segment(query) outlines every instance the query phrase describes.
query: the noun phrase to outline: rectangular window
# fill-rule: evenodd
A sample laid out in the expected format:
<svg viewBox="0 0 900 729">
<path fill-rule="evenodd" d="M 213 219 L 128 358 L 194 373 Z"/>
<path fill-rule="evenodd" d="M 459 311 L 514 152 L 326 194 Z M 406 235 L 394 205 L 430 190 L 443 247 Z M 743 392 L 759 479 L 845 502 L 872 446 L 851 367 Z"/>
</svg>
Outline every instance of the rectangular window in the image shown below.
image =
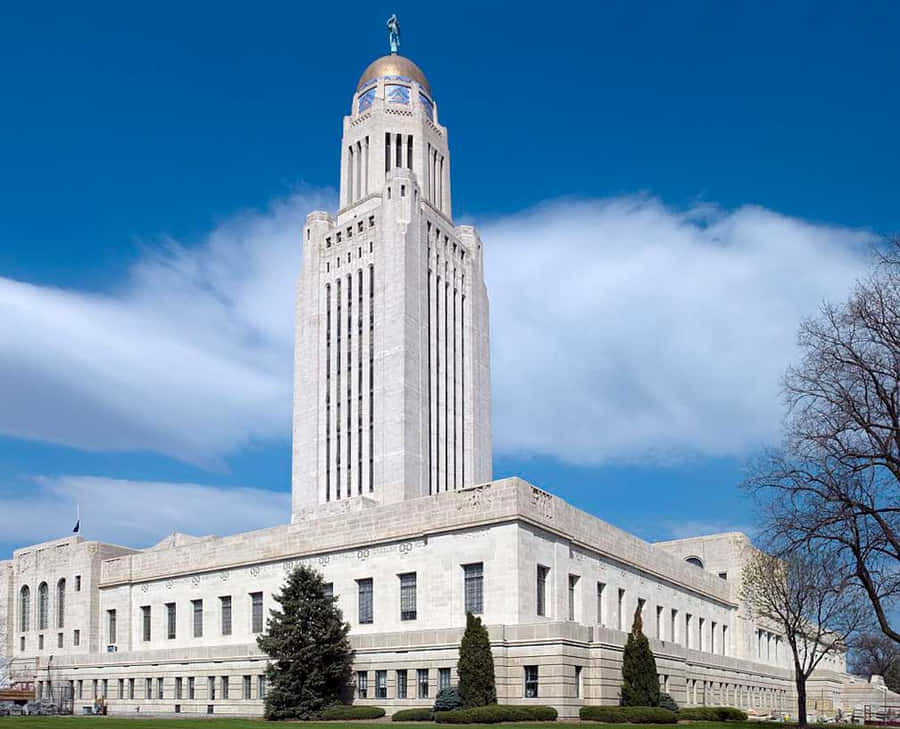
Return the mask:
<svg viewBox="0 0 900 729">
<path fill-rule="evenodd" d="M 424 699 L 429 697 L 429 682 L 428 669 L 418 669 L 417 672 L 418 696 L 419 699 Z"/>
<path fill-rule="evenodd" d="M 439 668 L 439 690 L 450 688 L 451 684 L 451 670 L 448 666 L 444 668 Z"/>
<path fill-rule="evenodd" d="M 167 619 L 167 638 L 171 640 L 176 638 L 176 603 L 166 603 Z"/>
<path fill-rule="evenodd" d="M 623 615 L 624 605 L 625 589 L 618 589 L 617 612 L 617 621 L 616 625 L 618 630 L 623 630 Z"/>
<path fill-rule="evenodd" d="M 399 574 L 400 586 L 401 620 L 415 620 L 417 617 L 417 605 L 416 594 L 417 586 L 416 573 Z"/>
<path fill-rule="evenodd" d="M 360 624 L 372 624 L 374 619 L 373 610 L 373 582 L 372 578 L 357 580 L 358 590 L 358 620 Z"/>
<path fill-rule="evenodd" d="M 475 563 L 463 566 L 464 572 L 464 604 L 466 613 L 479 614 L 483 613 L 483 563 Z"/>
<path fill-rule="evenodd" d="M 76 574 L 75 579 L 75 591 L 80 593 L 81 589 L 81 576 Z"/>
<path fill-rule="evenodd" d="M 684 635 L 685 647 L 689 648 L 693 648 L 692 641 L 692 615 L 689 613 L 685 615 L 685 630 Z"/>
<path fill-rule="evenodd" d="M 375 675 L 376 682 L 375 691 L 375 698 L 380 699 L 387 698 L 387 670 L 376 670 Z"/>
<path fill-rule="evenodd" d="M 357 698 L 362 699 L 367 698 L 368 688 L 368 675 L 366 671 L 357 671 Z"/>
<path fill-rule="evenodd" d="M 101 695 L 104 699 L 108 698 L 108 679 L 103 678 L 101 682 Z"/>
<path fill-rule="evenodd" d="M 151 641 L 151 606 L 144 606 L 141 608 L 142 614 L 142 637 L 143 641 Z"/>
<path fill-rule="evenodd" d="M 570 574 L 568 578 L 568 617 L 569 621 L 575 621 L 576 617 L 577 595 L 577 587 L 579 579 L 579 576 Z"/>
<path fill-rule="evenodd" d="M 182 700 L 183 686 L 183 681 L 182 677 L 175 677 L 175 700 Z"/>
<path fill-rule="evenodd" d="M 671 609 L 670 632 L 670 638 L 673 642 L 678 643 L 677 626 L 678 609 Z"/>
<path fill-rule="evenodd" d="M 64 640 L 63 636 L 63 633 L 58 633 L 57 638 L 57 647 L 62 649 Z"/>
<path fill-rule="evenodd" d="M 536 698 L 539 696 L 538 689 L 538 667 L 534 665 L 524 667 L 524 696 L 527 698 Z"/>
<path fill-rule="evenodd" d="M 546 582 L 549 571 L 548 567 L 541 565 L 537 565 L 536 586 L 536 614 L 539 616 L 546 616 Z"/>
<path fill-rule="evenodd" d="M 250 593 L 251 603 L 251 633 L 263 633 L 263 592 Z"/>
<path fill-rule="evenodd" d="M 660 640 L 664 640 L 664 622 L 663 618 L 664 610 L 663 606 L 657 605 L 656 610 L 656 629 L 657 635 L 656 637 Z"/>
<path fill-rule="evenodd" d="M 702 651 L 706 650 L 706 642 L 704 633 L 705 623 L 705 619 L 701 617 L 698 620 L 698 649 Z"/>
<path fill-rule="evenodd" d="M 203 599 L 196 599 L 191 601 L 192 603 L 193 625 L 193 637 L 203 637 Z"/>
<path fill-rule="evenodd" d="M 397 699 L 406 699 L 408 696 L 408 688 L 407 684 L 408 674 L 407 670 L 399 670 L 396 672 L 397 690 Z"/>
<path fill-rule="evenodd" d="M 132 700 L 135 699 L 135 679 L 131 677 L 128 681 L 128 698 Z"/>
<path fill-rule="evenodd" d="M 117 644 L 117 614 L 115 609 L 107 610 L 107 622 L 108 644 Z"/>
<path fill-rule="evenodd" d="M 333 583 L 323 583 L 323 596 L 328 599 L 333 599 L 334 595 Z"/>
<path fill-rule="evenodd" d="M 604 594 L 606 586 L 605 583 L 597 582 L 597 623 L 602 626 L 605 626 Z"/>
<path fill-rule="evenodd" d="M 581 698 L 582 694 L 582 666 L 575 666 L 575 698 Z"/>
<path fill-rule="evenodd" d="M 710 650 L 712 653 L 716 653 L 718 648 L 717 635 L 717 624 L 715 621 L 711 621 L 710 636 Z"/>
<path fill-rule="evenodd" d="M 251 700 L 251 695 L 252 679 L 250 675 L 244 675 L 242 683 L 243 685 L 243 690 L 242 695 L 244 700 Z"/>
<path fill-rule="evenodd" d="M 151 678 L 145 678 L 145 699 L 152 699 L 153 697 L 152 692 L 153 694 L 153 686 Z"/>
<path fill-rule="evenodd" d="M 78 690 L 78 698 L 80 699 L 84 699 L 83 680 L 78 680 L 77 684 Z"/>
<path fill-rule="evenodd" d="M 232 635 L 232 599 L 230 595 L 229 596 L 220 596 L 221 632 L 222 635 Z"/>
<path fill-rule="evenodd" d="M 43 650 L 44 646 L 44 637 L 42 634 L 38 636 L 38 648 L 39 650 Z"/>
<path fill-rule="evenodd" d="M 73 646 L 80 646 L 80 630 L 76 628 L 73 632 Z"/>
<path fill-rule="evenodd" d="M 723 624 L 722 630 L 721 654 L 726 656 L 727 650 L 727 644 L 728 626 Z M 778 651 L 779 643 L 776 639 L 776 663 L 778 659 Z"/>
<path fill-rule="evenodd" d="M 125 678 L 118 678 L 118 693 L 117 695 L 119 699 L 126 699 L 125 690 Z"/>
<path fill-rule="evenodd" d="M 92 697 L 95 698 L 99 697 L 98 688 L 98 680 L 93 678 L 92 683 Z"/>
<path fill-rule="evenodd" d="M 164 680 L 161 676 L 157 680 L 157 699 L 164 699 Z"/>
<path fill-rule="evenodd" d="M 213 676 L 208 676 L 208 682 L 207 686 L 208 694 L 208 700 L 216 700 L 216 678 Z"/>
<path fill-rule="evenodd" d="M 257 699 L 264 699 L 266 695 L 266 681 L 264 675 L 257 675 Z"/>
<path fill-rule="evenodd" d="M 193 700 L 195 697 L 195 677 L 188 677 L 188 694 L 187 698 Z"/>
<path fill-rule="evenodd" d="M 227 700 L 229 697 L 229 676 L 221 676 L 221 694 L 223 699 Z"/>
</svg>

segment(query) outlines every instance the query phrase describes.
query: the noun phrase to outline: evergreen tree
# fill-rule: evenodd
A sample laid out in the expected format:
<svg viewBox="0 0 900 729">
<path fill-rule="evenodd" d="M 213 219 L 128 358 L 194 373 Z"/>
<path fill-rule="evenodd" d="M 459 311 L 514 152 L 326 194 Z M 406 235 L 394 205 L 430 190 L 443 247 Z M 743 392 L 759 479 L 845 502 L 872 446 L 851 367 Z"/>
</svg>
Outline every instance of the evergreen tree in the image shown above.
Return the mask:
<svg viewBox="0 0 900 729">
<path fill-rule="evenodd" d="M 280 608 L 271 610 L 266 633 L 257 638 L 258 646 L 272 659 L 267 665 L 266 674 L 269 685 L 265 700 L 265 715 L 267 719 L 311 719 L 329 705 L 344 702 L 350 696 L 353 654 L 348 638 L 350 626 L 345 622 L 334 597 L 326 597 L 321 575 L 309 567 L 300 566 L 290 574 L 280 594 L 273 596 Z"/>
<path fill-rule="evenodd" d="M 622 670 L 623 680 L 620 703 L 624 706 L 660 706 L 660 690 L 656 664 L 647 637 L 643 634 L 640 607 L 635 612 L 633 625 L 624 649 Z"/>
<path fill-rule="evenodd" d="M 488 633 L 479 618 L 467 612 L 467 626 L 460 645 L 458 666 L 459 684 L 459 692 L 464 708 L 496 704 L 496 695 L 494 666 Z"/>
</svg>

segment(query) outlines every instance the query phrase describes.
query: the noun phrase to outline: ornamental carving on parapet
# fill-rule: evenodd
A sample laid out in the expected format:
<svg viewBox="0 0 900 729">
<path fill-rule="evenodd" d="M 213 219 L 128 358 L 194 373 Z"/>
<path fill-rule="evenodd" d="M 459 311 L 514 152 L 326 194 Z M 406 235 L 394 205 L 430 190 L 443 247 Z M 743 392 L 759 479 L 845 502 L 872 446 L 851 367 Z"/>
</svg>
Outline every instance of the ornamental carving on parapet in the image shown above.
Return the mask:
<svg viewBox="0 0 900 729">
<path fill-rule="evenodd" d="M 413 548 L 413 542 L 405 542 L 398 545 L 398 549 L 400 553 L 404 555 L 411 552 Z"/>
<path fill-rule="evenodd" d="M 173 589 L 173 588 L 175 584 L 174 580 L 170 579 L 165 582 L 165 587 L 170 590 Z"/>
<path fill-rule="evenodd" d="M 540 515 L 548 519 L 553 519 L 554 514 L 553 497 L 548 493 L 537 488 L 533 487 L 531 491 L 530 502 L 533 509 Z"/>
<path fill-rule="evenodd" d="M 494 495 L 490 485 L 486 485 L 476 487 L 460 492 L 460 499 L 457 505 L 457 510 L 463 510 L 467 507 L 474 510 L 481 509 L 490 509 L 493 505 L 494 499 Z"/>
<path fill-rule="evenodd" d="M 323 556 L 319 556 L 318 561 L 321 566 L 325 566 L 329 563 L 330 559 L 329 555 L 321 555 Z"/>
<path fill-rule="evenodd" d="M 194 575 L 191 579 L 191 583 L 193 587 L 199 587 L 201 580 L 200 576 L 198 575 Z"/>
<path fill-rule="evenodd" d="M 254 565 L 250 567 L 249 572 L 252 577 L 257 577 L 260 573 L 260 568 L 258 565 Z"/>
<path fill-rule="evenodd" d="M 370 555 L 370 551 L 368 548 L 357 550 L 356 556 L 360 561 L 364 561 L 368 559 Z"/>
<path fill-rule="evenodd" d="M 228 580 L 230 576 L 230 574 L 228 571 L 224 571 L 219 574 L 220 578 L 223 582 Z"/>
</svg>

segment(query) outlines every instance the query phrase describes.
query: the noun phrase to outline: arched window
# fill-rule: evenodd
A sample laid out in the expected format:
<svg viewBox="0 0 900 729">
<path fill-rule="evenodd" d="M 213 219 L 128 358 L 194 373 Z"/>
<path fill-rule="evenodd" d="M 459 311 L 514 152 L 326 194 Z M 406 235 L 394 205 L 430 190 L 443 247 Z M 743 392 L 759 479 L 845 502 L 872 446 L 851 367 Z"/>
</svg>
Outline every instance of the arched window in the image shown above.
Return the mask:
<svg viewBox="0 0 900 729">
<path fill-rule="evenodd" d="M 66 581 L 64 577 L 58 581 L 57 588 L 57 601 L 56 605 L 57 609 L 57 628 L 61 629 L 65 627 L 65 609 L 66 587 Z"/>
<path fill-rule="evenodd" d="M 46 630 L 48 626 L 49 602 L 49 590 L 46 582 L 42 582 L 39 586 L 38 601 L 38 630 Z"/>
<path fill-rule="evenodd" d="M 19 628 L 20 632 L 27 632 L 30 628 L 30 589 L 27 585 L 23 585 L 20 591 L 20 599 Z"/>
<path fill-rule="evenodd" d="M 692 565 L 702 569 L 704 568 L 703 562 L 700 558 L 695 556 L 693 556 L 686 558 L 686 562 Z"/>
</svg>

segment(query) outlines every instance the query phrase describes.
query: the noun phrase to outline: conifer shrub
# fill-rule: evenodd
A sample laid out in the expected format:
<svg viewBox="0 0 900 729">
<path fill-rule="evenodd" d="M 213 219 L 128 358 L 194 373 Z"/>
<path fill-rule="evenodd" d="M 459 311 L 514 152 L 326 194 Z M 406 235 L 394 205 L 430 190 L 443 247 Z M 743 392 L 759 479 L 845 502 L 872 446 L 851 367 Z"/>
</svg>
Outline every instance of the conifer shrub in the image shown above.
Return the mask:
<svg viewBox="0 0 900 729">
<path fill-rule="evenodd" d="M 433 721 L 433 712 L 431 708 L 423 707 L 416 708 L 405 709 L 395 712 L 391 717 L 392 721 L 399 722 Z"/>
<path fill-rule="evenodd" d="M 321 574 L 306 566 L 300 566 L 290 573 L 280 593 L 273 598 L 279 607 L 270 611 L 265 633 L 257 637 L 259 648 L 271 658 L 266 667 L 266 677 L 269 684 L 265 699 L 265 718 L 270 719 L 315 719 L 333 705 L 350 703 L 353 654 L 348 638 L 350 627 L 344 620 L 334 598 L 326 596 Z"/>
<path fill-rule="evenodd" d="M 664 708 L 678 713 L 679 709 L 677 703 L 668 693 L 662 692 L 660 694 L 660 702 L 659 704 L 660 708 Z"/>
<path fill-rule="evenodd" d="M 469 708 L 496 704 L 496 690 L 493 658 L 488 633 L 480 618 L 468 613 L 466 628 L 460 645 L 458 667 L 459 682 L 458 689 L 464 707 Z"/>
<path fill-rule="evenodd" d="M 452 686 L 440 690 L 437 695 L 433 708 L 433 712 L 444 711 L 452 711 L 463 707 L 463 702 L 457 687 Z"/>
<path fill-rule="evenodd" d="M 660 703 L 660 690 L 656 663 L 647 638 L 643 633 L 640 607 L 635 609 L 633 625 L 624 649 L 622 670 L 623 682 L 621 693 L 620 704 L 625 707 L 631 706 L 658 707 Z"/>
</svg>

